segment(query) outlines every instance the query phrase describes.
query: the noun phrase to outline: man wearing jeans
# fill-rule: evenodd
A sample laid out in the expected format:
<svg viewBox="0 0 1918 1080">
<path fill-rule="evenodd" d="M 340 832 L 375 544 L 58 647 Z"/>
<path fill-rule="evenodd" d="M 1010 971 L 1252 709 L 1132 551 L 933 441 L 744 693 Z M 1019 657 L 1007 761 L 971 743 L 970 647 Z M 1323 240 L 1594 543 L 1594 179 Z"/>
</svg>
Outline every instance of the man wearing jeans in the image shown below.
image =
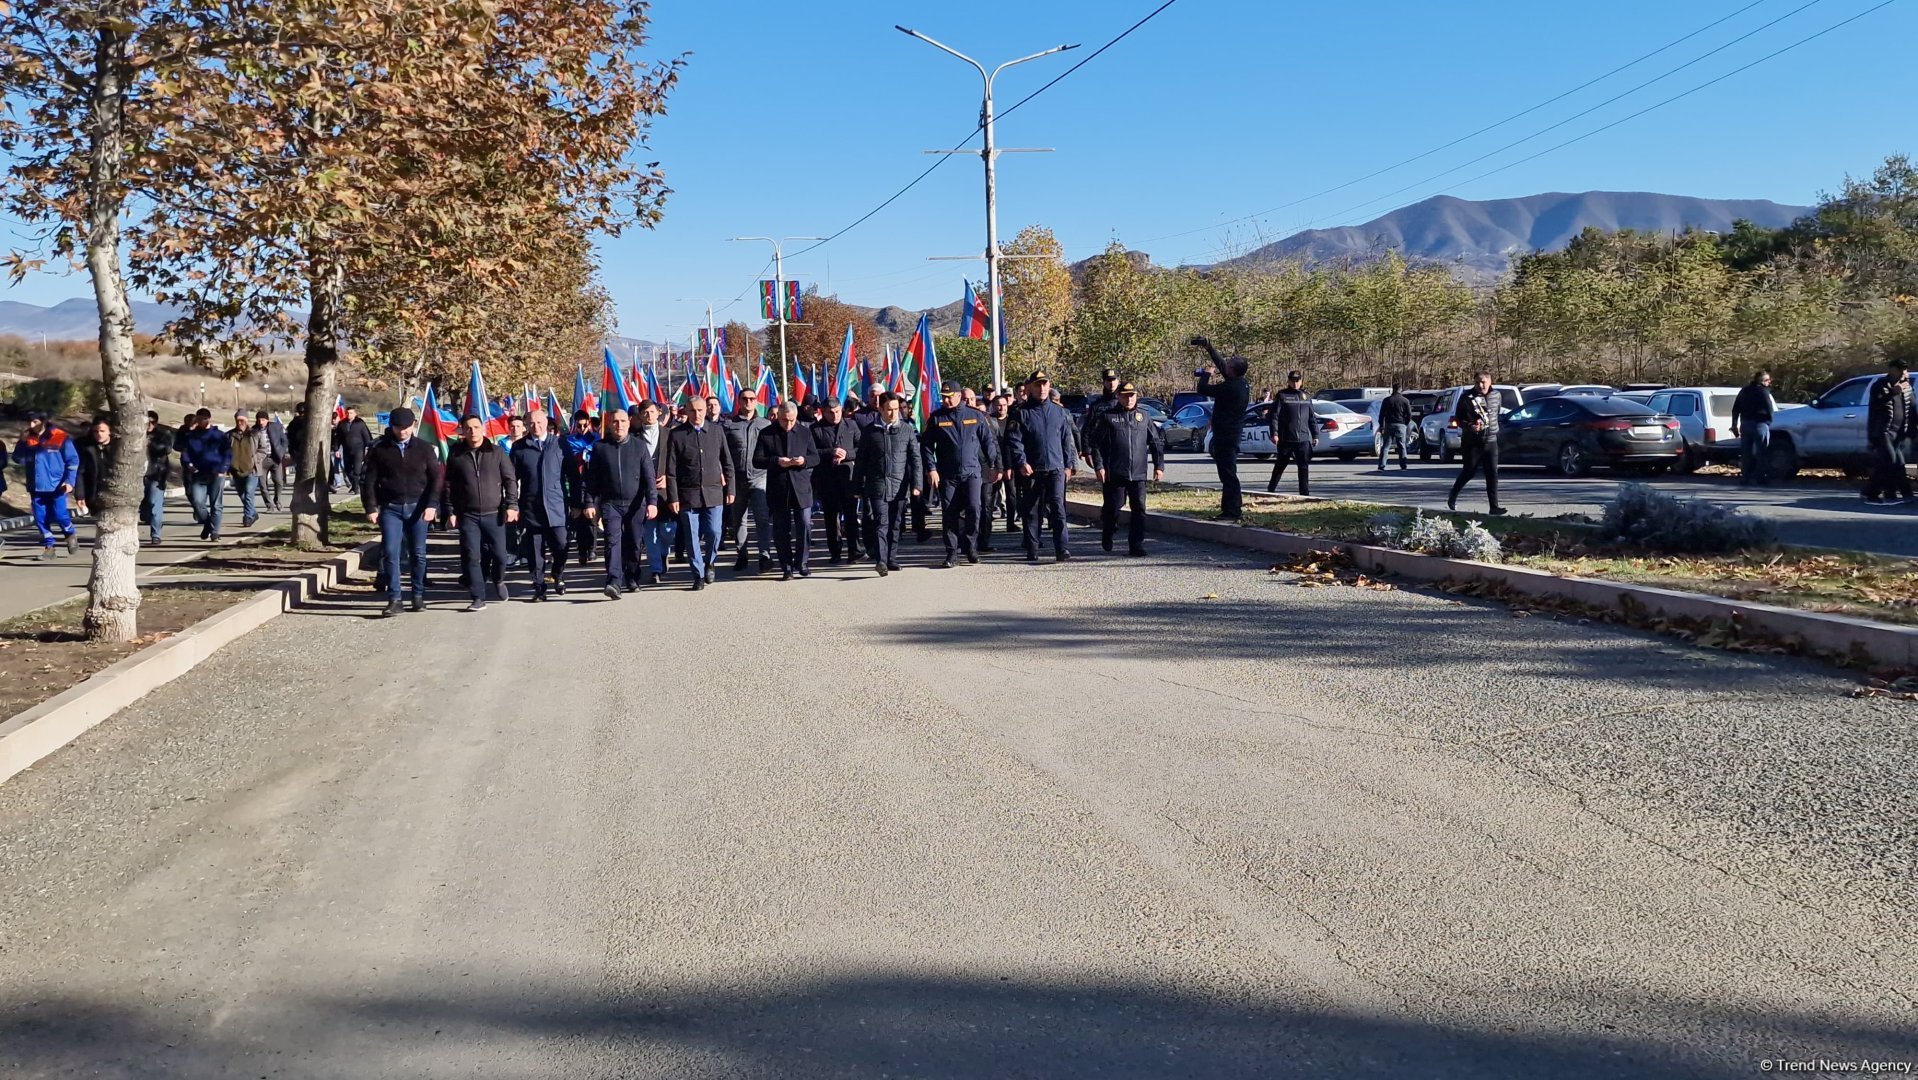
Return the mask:
<svg viewBox="0 0 1918 1080">
<path fill-rule="evenodd" d="M 1394 382 L 1391 394 L 1381 401 L 1377 414 L 1379 438 L 1377 472 L 1386 472 L 1388 454 L 1393 447 L 1397 448 L 1400 471 L 1406 471 L 1408 467 L 1406 451 L 1412 419 L 1412 406 L 1410 400 L 1404 395 L 1400 384 Z"/>
<path fill-rule="evenodd" d="M 674 549 L 678 533 L 677 515 L 661 511 L 645 522 L 646 583 L 658 584 L 667 573 L 667 554 Z M 656 402 L 648 400 L 637 404 L 637 420 L 633 435 L 645 442 L 657 467 L 668 428 L 660 423 L 661 408 Z M 655 486 L 663 493 L 665 478 L 656 471 Z"/>
<path fill-rule="evenodd" d="M 714 580 L 714 561 L 719 551 L 725 507 L 736 500 L 730 481 L 736 473 L 727 438 L 717 423 L 707 422 L 707 400 L 692 396 L 683 408 L 681 424 L 666 433 L 658 470 L 665 476 L 667 510 L 680 519 L 680 531 L 689 544 L 689 563 L 693 574 L 692 589 L 698 591 Z"/>
<path fill-rule="evenodd" d="M 211 423 L 211 411 L 203 408 L 195 412 L 193 429 L 181 434 L 178 442 L 184 470 L 187 474 L 186 491 L 196 522 L 202 525 L 201 539 L 218 541 L 221 537 L 226 476 L 232 468 L 231 445 L 227 434 Z"/>
<path fill-rule="evenodd" d="M 144 474 L 144 495 L 139 520 L 148 527 L 148 543 L 152 546 L 161 546 L 166 489 L 170 474 L 170 459 L 174 446 L 174 431 L 160 424 L 157 412 L 149 411 L 147 415 L 147 462 Z"/>
<path fill-rule="evenodd" d="M 229 433 L 230 455 L 232 466 L 231 474 L 242 503 L 242 526 L 250 528 L 257 521 L 261 462 L 256 452 L 257 448 L 256 434 L 245 411 L 236 411 L 235 426 Z"/>
<path fill-rule="evenodd" d="M 411 611 L 423 611 L 427 528 L 435 519 L 444 472 L 435 450 L 414 436 L 417 419 L 411 410 L 402 406 L 391 411 L 388 430 L 369 448 L 364 459 L 365 474 L 360 489 L 368 521 L 380 527 L 385 567 L 384 574 L 389 600 L 382 616 L 393 617 L 402 611 L 402 575 L 406 558 L 412 558 Z"/>
<path fill-rule="evenodd" d="M 1769 483 L 1770 463 L 1769 448 L 1771 425 L 1775 412 L 1775 405 L 1770 390 L 1772 378 L 1770 371 L 1760 371 L 1736 396 L 1731 415 L 1731 434 L 1740 439 L 1741 457 L 1740 485 L 1763 485 Z"/>
</svg>

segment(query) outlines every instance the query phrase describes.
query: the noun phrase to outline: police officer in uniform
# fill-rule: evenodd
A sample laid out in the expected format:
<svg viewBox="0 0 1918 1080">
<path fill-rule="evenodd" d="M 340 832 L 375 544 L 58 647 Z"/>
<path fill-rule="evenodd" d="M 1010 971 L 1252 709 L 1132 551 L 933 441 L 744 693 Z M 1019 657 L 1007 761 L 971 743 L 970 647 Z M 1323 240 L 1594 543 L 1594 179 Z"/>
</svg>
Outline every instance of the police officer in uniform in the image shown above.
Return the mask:
<svg viewBox="0 0 1918 1080">
<path fill-rule="evenodd" d="M 1288 373 L 1287 387 L 1278 393 L 1269 418 L 1269 436 L 1275 447 L 1274 466 L 1266 488 L 1268 493 L 1275 493 L 1288 465 L 1297 464 L 1299 495 L 1309 495 L 1309 472 L 1313 451 L 1317 443 L 1317 421 L 1311 397 L 1302 389 L 1303 373 L 1295 370 Z"/>
<path fill-rule="evenodd" d="M 1024 523 L 1024 544 L 1028 562 L 1037 562 L 1041 527 L 1040 513 L 1044 514 L 1052 529 L 1056 562 L 1070 560 L 1065 505 L 1066 482 L 1076 473 L 1076 452 L 1072 418 L 1064 408 L 1049 399 L 1050 379 L 1043 370 L 1035 370 L 1026 383 L 1027 398 L 1015 411 L 1015 421 L 1009 438 L 1010 460 L 1014 470 L 1028 481 L 1019 507 Z"/>
<path fill-rule="evenodd" d="M 928 472 L 927 491 L 937 490 L 943 507 L 942 533 L 946 556 L 939 568 L 951 568 L 962 553 L 968 563 L 978 563 L 977 549 L 984 483 L 998 471 L 997 448 L 985 413 L 963 403 L 963 387 L 957 382 L 945 382 L 941 387 L 943 407 L 931 415 L 926 431 L 921 436 Z"/>
<path fill-rule="evenodd" d="M 1139 408 L 1136 387 L 1128 381 L 1117 387 L 1116 406 L 1088 422 L 1088 443 L 1096 473 L 1102 485 L 1101 536 L 1103 550 L 1112 551 L 1120 503 L 1125 502 L 1130 512 L 1128 556 L 1144 556 L 1145 518 L 1144 500 L 1149 468 L 1152 481 L 1164 479 L 1164 444 L 1162 431 Z"/>
<path fill-rule="evenodd" d="M 1101 371 L 1102 392 L 1089 402 L 1081 422 L 1080 433 L 1081 457 L 1089 463 L 1092 459 L 1092 449 L 1090 445 L 1098 418 L 1107 412 L 1118 408 L 1118 390 L 1121 378 L 1116 370 L 1107 368 Z"/>
</svg>

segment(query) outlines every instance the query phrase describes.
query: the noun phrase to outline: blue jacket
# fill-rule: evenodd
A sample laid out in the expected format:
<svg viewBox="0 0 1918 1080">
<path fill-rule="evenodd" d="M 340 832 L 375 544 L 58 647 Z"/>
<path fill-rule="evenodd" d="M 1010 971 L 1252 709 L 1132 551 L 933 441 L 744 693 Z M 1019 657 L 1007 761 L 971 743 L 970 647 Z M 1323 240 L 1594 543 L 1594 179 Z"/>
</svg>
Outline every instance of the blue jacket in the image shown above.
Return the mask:
<svg viewBox="0 0 1918 1080">
<path fill-rule="evenodd" d="M 542 445 L 536 445 L 530 434 L 514 444 L 510 456 L 519 484 L 518 508 L 524 521 L 532 524 L 552 526 L 564 525 L 567 521 L 566 486 L 565 478 L 568 454 L 562 437 L 549 432 Z"/>
<path fill-rule="evenodd" d="M 566 468 L 564 474 L 564 492 L 567 505 L 572 508 L 583 508 L 587 503 L 584 480 L 594 447 L 599 437 L 597 433 L 580 434 L 569 430 L 562 437 L 566 452 Z"/>
<path fill-rule="evenodd" d="M 986 414 L 962 404 L 954 408 L 942 408 L 930 416 L 930 422 L 921 437 L 927 469 L 940 471 L 942 481 L 976 478 L 997 467 L 997 449 Z"/>
<path fill-rule="evenodd" d="M 211 423 L 206 429 L 181 432 L 176 441 L 182 460 L 196 475 L 224 474 L 232 469 L 231 445 L 227 433 Z"/>
<path fill-rule="evenodd" d="M 36 494 L 54 493 L 64 483 L 71 491 L 77 485 L 79 462 L 78 452 L 64 429 L 50 428 L 37 439 L 23 433 L 12 452 L 12 461 L 26 473 L 29 491 Z"/>
<path fill-rule="evenodd" d="M 1036 473 L 1063 471 L 1076 466 L 1073 419 L 1064 408 L 1050 401 L 1028 402 L 1020 404 L 1011 414 L 1012 424 L 1008 436 L 1011 464 L 1015 469 L 1029 464 Z"/>
</svg>

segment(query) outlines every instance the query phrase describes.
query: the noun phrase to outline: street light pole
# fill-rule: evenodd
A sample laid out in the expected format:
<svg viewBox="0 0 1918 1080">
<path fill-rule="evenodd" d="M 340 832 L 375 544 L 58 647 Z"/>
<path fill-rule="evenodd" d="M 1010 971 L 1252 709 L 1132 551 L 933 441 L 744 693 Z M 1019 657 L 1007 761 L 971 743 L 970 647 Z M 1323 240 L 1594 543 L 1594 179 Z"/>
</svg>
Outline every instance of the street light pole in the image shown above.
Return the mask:
<svg viewBox="0 0 1918 1080">
<path fill-rule="evenodd" d="M 785 332 L 785 311 L 782 243 L 794 240 L 811 241 L 825 239 L 817 236 L 790 236 L 777 239 L 765 236 L 743 236 L 728 239 L 735 242 L 760 240 L 771 243 L 775 252 L 776 288 L 774 305 L 778 331 L 781 385 L 783 389 L 791 386 L 788 371 Z"/>
<path fill-rule="evenodd" d="M 995 121 L 993 98 L 993 86 L 997 75 L 1009 67 L 1079 47 L 1075 44 L 1062 45 L 1001 64 L 990 72 L 978 61 L 914 30 L 896 24 L 896 29 L 943 51 L 972 65 L 982 77 L 983 94 L 979 124 L 983 134 L 982 158 L 984 163 L 986 218 L 986 253 L 990 314 L 989 340 L 994 390 L 1006 385 L 1001 340 L 1000 252 L 997 241 L 996 198 L 996 156 L 1001 152 L 994 147 Z"/>
</svg>

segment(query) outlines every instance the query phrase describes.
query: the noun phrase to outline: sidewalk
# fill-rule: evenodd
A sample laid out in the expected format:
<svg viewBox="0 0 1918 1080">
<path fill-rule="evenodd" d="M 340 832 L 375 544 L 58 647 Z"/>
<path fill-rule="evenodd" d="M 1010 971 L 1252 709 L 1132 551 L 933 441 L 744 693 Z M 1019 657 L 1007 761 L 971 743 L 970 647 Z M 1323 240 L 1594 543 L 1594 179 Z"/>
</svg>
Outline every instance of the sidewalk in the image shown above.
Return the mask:
<svg viewBox="0 0 1918 1080">
<path fill-rule="evenodd" d="M 89 522 L 78 523 L 80 546 L 77 555 L 41 562 L 39 534 L 31 527 L 0 534 L 0 622 L 84 594 L 92 565 L 91 548 L 96 528 Z M 224 546 L 200 540 L 200 527 L 193 522 L 190 508 L 184 497 L 167 499 L 162 547 L 147 547 L 144 526 L 138 556 L 139 573 L 142 578 Z M 289 513 L 262 512 L 253 529 L 241 529 L 240 498 L 231 491 L 227 492 L 223 536 L 228 539 L 267 531 L 288 521 Z"/>
</svg>

